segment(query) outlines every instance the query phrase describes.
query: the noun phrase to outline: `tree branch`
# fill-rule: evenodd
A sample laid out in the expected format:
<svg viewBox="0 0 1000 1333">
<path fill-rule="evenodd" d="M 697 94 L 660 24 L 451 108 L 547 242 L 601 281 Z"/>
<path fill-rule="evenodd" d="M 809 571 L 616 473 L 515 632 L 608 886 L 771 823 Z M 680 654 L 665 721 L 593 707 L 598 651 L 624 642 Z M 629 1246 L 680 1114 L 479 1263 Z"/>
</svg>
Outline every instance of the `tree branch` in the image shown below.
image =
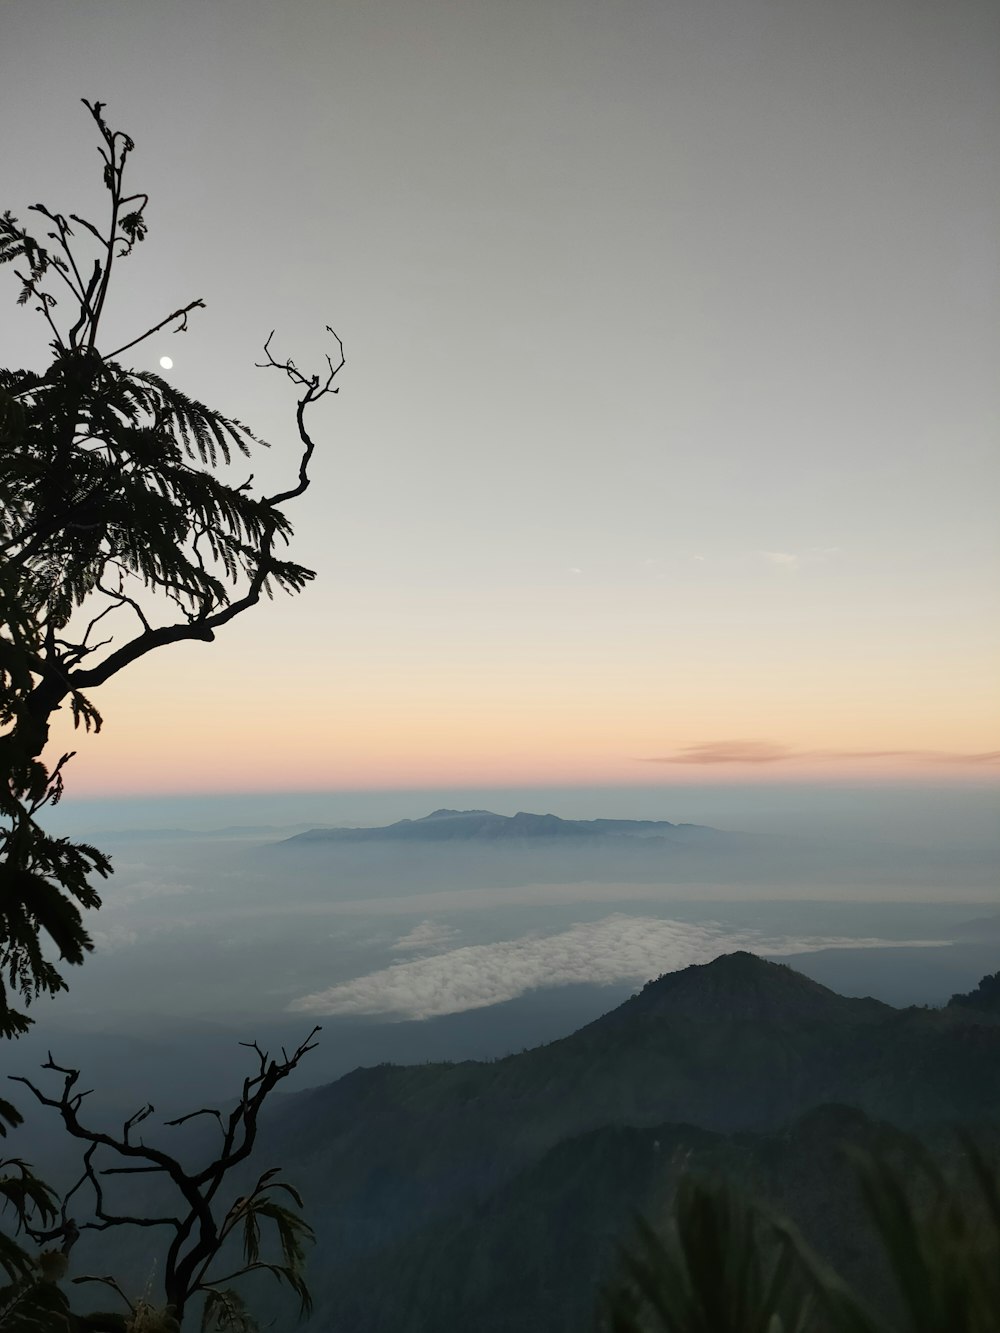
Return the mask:
<svg viewBox="0 0 1000 1333">
<path fill-rule="evenodd" d="M 57 1097 L 45 1093 L 24 1076 L 9 1076 L 27 1087 L 41 1104 L 57 1109 L 69 1134 L 87 1143 L 83 1158 L 83 1173 L 61 1202 L 61 1224 L 50 1235 L 75 1238 L 83 1230 L 103 1231 L 117 1226 L 170 1227 L 174 1232 L 165 1261 L 163 1277 L 166 1299 L 180 1321 L 190 1296 L 214 1282 L 207 1276 L 226 1239 L 252 1206 L 275 1189 L 288 1192 L 297 1203 L 298 1195 L 284 1182 L 274 1179 L 276 1168 L 263 1172 L 250 1195 L 238 1199 L 218 1222 L 211 1206 L 218 1189 L 231 1172 L 248 1157 L 256 1141 L 258 1116 L 267 1097 L 315 1046 L 316 1026 L 290 1055 L 283 1049 L 281 1061 L 273 1060 L 256 1042 L 240 1043 L 257 1054 L 257 1072 L 244 1078 L 241 1099 L 225 1121 L 215 1108 L 203 1108 L 165 1123 L 174 1127 L 204 1113 L 215 1117 L 223 1129 L 223 1145 L 215 1158 L 198 1171 L 187 1170 L 176 1157 L 144 1142 L 133 1143 L 131 1131 L 154 1112 L 148 1103 L 124 1122 L 120 1135 L 111 1135 L 82 1124 L 78 1115 L 86 1093 L 75 1091 L 81 1071 L 57 1065 L 50 1053 L 42 1068 L 62 1075 L 62 1087 Z M 175 1215 L 147 1217 L 113 1212 L 106 1206 L 103 1177 L 165 1173 L 183 1199 L 183 1209 Z M 288 1281 L 302 1294 L 302 1281 L 295 1266 L 259 1262 L 255 1251 L 246 1253 L 246 1263 L 225 1280 L 263 1268 Z M 68 1215 L 68 1204 L 86 1183 L 93 1194 L 93 1216 L 80 1222 Z M 102 1149 L 127 1160 L 125 1165 L 97 1168 L 95 1155 Z"/>
<path fill-rule="evenodd" d="M 336 341 L 338 348 L 338 361 L 335 367 L 331 358 L 327 356 L 328 373 L 324 382 L 318 374 L 307 379 L 290 359 L 280 363 L 270 353 L 270 343 L 274 335 L 273 330 L 265 343 L 264 350 L 267 360 L 262 363 L 254 363 L 260 368 L 273 368 L 282 370 L 291 381 L 307 389 L 297 404 L 296 418 L 299 434 L 304 447 L 299 467 L 299 481 L 296 487 L 269 497 L 266 502 L 273 507 L 303 493 L 309 485 L 308 468 L 314 449 L 314 444 L 305 426 L 305 412 L 308 406 L 328 394 L 337 394 L 340 388 L 333 385 L 334 379 L 346 363 L 343 342 L 329 324 L 326 329 Z"/>
<path fill-rule="evenodd" d="M 181 319 L 181 326 L 172 332 L 183 332 L 187 330 L 187 315 L 196 308 L 205 309 L 204 300 L 198 299 L 173 312 L 143 334 L 113 351 L 102 356 L 105 361 L 111 360 L 145 340 L 176 319 Z"/>
</svg>

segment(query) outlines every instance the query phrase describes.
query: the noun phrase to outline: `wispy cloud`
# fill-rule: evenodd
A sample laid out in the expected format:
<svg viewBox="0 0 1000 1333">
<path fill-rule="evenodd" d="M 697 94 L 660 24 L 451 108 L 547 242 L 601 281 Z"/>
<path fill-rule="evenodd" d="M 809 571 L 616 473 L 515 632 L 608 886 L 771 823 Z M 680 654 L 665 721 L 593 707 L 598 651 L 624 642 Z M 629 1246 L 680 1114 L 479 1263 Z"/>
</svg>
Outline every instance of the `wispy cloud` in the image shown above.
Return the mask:
<svg viewBox="0 0 1000 1333">
<path fill-rule="evenodd" d="M 800 564 L 800 558 L 797 554 L 783 551 L 762 551 L 760 556 L 769 564 L 775 567 L 793 571 L 798 569 Z"/>
<path fill-rule="evenodd" d="M 789 758 L 791 753 L 785 746 L 762 740 L 731 740 L 727 741 L 705 742 L 685 747 L 670 755 L 649 757 L 644 762 L 694 764 L 737 763 L 769 763 Z"/>
<path fill-rule="evenodd" d="M 841 548 L 836 546 L 820 547 L 816 546 L 806 548 L 800 552 L 793 552 L 781 550 L 762 550 L 757 553 L 763 561 L 774 568 L 790 572 L 796 572 L 804 566 L 827 562 L 841 553 Z"/>
<path fill-rule="evenodd" d="M 117 925 L 105 930 L 91 930 L 90 934 L 96 950 L 100 952 L 111 952 L 134 945 L 140 939 L 137 931 L 122 925 Z"/>
<path fill-rule="evenodd" d="M 318 1015 L 384 1015 L 406 1019 L 422 1019 L 499 1004 L 538 988 L 584 983 L 601 984 L 642 982 L 657 974 L 708 961 L 720 954 L 743 948 L 770 954 L 790 954 L 837 946 L 887 946 L 889 941 L 796 937 L 767 938 L 753 931 L 737 932 L 715 923 L 701 924 L 615 914 L 597 921 L 577 924 L 562 932 L 453 949 L 439 955 L 405 961 L 293 1001 L 289 1010 Z M 938 941 L 904 941 L 930 944 Z"/>
<path fill-rule="evenodd" d="M 989 765 L 1000 762 L 1000 750 L 976 752 L 958 752 L 923 749 L 890 749 L 874 750 L 826 749 L 798 750 L 783 744 L 765 740 L 735 739 L 733 740 L 705 742 L 683 747 L 672 754 L 644 757 L 643 762 L 665 764 L 707 765 L 740 763 L 769 764 L 813 759 L 834 760 L 867 760 L 896 759 L 945 764 Z"/>
<path fill-rule="evenodd" d="M 394 952 L 410 952 L 433 953 L 454 942 L 459 933 L 455 928 L 426 918 L 389 948 Z"/>
</svg>

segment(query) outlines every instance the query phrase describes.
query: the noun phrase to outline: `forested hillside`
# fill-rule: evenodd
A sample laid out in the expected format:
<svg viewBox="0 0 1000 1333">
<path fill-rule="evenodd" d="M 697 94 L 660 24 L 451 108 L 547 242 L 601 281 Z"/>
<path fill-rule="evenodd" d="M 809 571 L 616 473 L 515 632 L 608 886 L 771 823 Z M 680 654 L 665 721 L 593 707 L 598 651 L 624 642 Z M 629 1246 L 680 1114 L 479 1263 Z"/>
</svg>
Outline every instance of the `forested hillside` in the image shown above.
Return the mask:
<svg viewBox="0 0 1000 1333">
<path fill-rule="evenodd" d="M 900 1128 L 919 1134 L 949 1161 L 958 1158 L 948 1125 L 973 1126 L 995 1146 L 995 1108 L 1000 1102 L 1000 1022 L 968 1007 L 898 1010 L 877 1001 L 844 999 L 784 966 L 736 953 L 659 978 L 614 1011 L 564 1040 L 494 1062 L 361 1069 L 331 1085 L 294 1097 L 269 1126 L 267 1151 L 301 1184 L 318 1243 L 309 1267 L 318 1329 L 443 1331 L 465 1329 L 571 1330 L 587 1327 L 599 1283 L 613 1275 L 616 1255 L 637 1210 L 654 1219 L 665 1214 L 679 1170 L 719 1175 L 792 1217 L 810 1242 L 848 1277 L 890 1307 L 890 1287 L 842 1150 L 844 1144 L 902 1155 Z"/>
</svg>

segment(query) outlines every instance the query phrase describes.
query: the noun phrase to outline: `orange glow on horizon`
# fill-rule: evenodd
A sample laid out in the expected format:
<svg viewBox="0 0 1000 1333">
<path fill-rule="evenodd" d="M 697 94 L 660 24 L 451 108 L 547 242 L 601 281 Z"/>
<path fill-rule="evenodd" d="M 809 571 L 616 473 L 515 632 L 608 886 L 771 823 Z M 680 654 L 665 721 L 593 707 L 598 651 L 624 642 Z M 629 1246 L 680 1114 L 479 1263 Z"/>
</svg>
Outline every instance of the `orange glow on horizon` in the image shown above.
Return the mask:
<svg viewBox="0 0 1000 1333">
<path fill-rule="evenodd" d="M 65 708 L 54 721 L 49 758 L 71 748 L 79 752 L 66 774 L 73 795 L 573 785 L 667 786 L 743 782 L 991 782 L 1000 777 L 1000 762 L 983 757 L 1000 748 L 1000 711 L 990 673 L 966 674 L 961 691 L 952 690 L 948 676 L 925 663 L 875 676 L 841 662 L 806 673 L 801 662 L 670 661 L 593 656 L 576 661 L 486 660 L 456 664 L 445 649 L 411 660 L 374 662 L 363 655 L 332 665 L 328 653 L 305 653 L 292 671 L 266 638 L 260 652 L 235 659 L 191 645 L 142 660 L 93 695 L 106 720 L 99 736 L 74 733 Z"/>
<path fill-rule="evenodd" d="M 959 752 L 928 753 L 932 746 L 906 747 L 884 742 L 858 747 L 866 751 L 905 751 L 860 759 L 847 746 L 842 758 L 828 744 L 789 745 L 783 757 L 761 761 L 659 762 L 601 738 L 506 729 L 466 728 L 460 735 L 430 726 L 402 731 L 393 727 L 296 731 L 258 727 L 251 732 L 204 728 L 195 754 L 183 737 L 131 730 L 83 739 L 68 774 L 70 790 L 77 795 L 175 794 L 196 792 L 291 791 L 569 785 L 669 786 L 730 783 L 990 782 L 1000 779 L 1000 766 L 995 761 L 962 759 Z"/>
</svg>

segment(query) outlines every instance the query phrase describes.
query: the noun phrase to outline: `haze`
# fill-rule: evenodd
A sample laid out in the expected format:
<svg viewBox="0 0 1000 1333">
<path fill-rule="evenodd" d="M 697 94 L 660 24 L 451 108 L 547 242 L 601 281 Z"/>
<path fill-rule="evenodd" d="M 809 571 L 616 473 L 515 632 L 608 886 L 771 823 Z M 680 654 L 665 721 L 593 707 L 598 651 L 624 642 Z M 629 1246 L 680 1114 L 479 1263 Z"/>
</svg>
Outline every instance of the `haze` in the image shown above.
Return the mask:
<svg viewBox="0 0 1000 1333">
<path fill-rule="evenodd" d="M 705 787 L 681 789 L 475 790 L 96 802 L 68 800 L 51 814 L 55 828 L 88 836 L 112 853 L 116 870 L 92 924 L 98 952 L 71 976 L 73 1002 L 38 1006 L 38 1032 L 17 1045 L 20 1062 L 62 1042 L 86 1061 L 105 1098 L 211 1095 L 240 1068 L 239 1040 L 287 1041 L 318 1020 L 327 1033 L 307 1072 L 313 1082 L 380 1060 L 499 1055 L 561 1035 L 611 1007 L 649 977 L 741 947 L 792 960 L 797 968 L 848 994 L 873 994 L 894 1003 L 940 1003 L 993 968 L 1000 934 L 996 889 L 1000 828 L 992 789 Z M 715 826 L 730 836 L 665 853 L 645 845 L 504 844 L 288 843 L 293 834 L 318 825 L 384 825 L 398 818 L 417 818 L 460 798 L 463 808 L 552 811 L 566 818 L 650 818 Z M 121 1065 L 121 1037 L 128 1038 L 129 1061 Z"/>
</svg>

